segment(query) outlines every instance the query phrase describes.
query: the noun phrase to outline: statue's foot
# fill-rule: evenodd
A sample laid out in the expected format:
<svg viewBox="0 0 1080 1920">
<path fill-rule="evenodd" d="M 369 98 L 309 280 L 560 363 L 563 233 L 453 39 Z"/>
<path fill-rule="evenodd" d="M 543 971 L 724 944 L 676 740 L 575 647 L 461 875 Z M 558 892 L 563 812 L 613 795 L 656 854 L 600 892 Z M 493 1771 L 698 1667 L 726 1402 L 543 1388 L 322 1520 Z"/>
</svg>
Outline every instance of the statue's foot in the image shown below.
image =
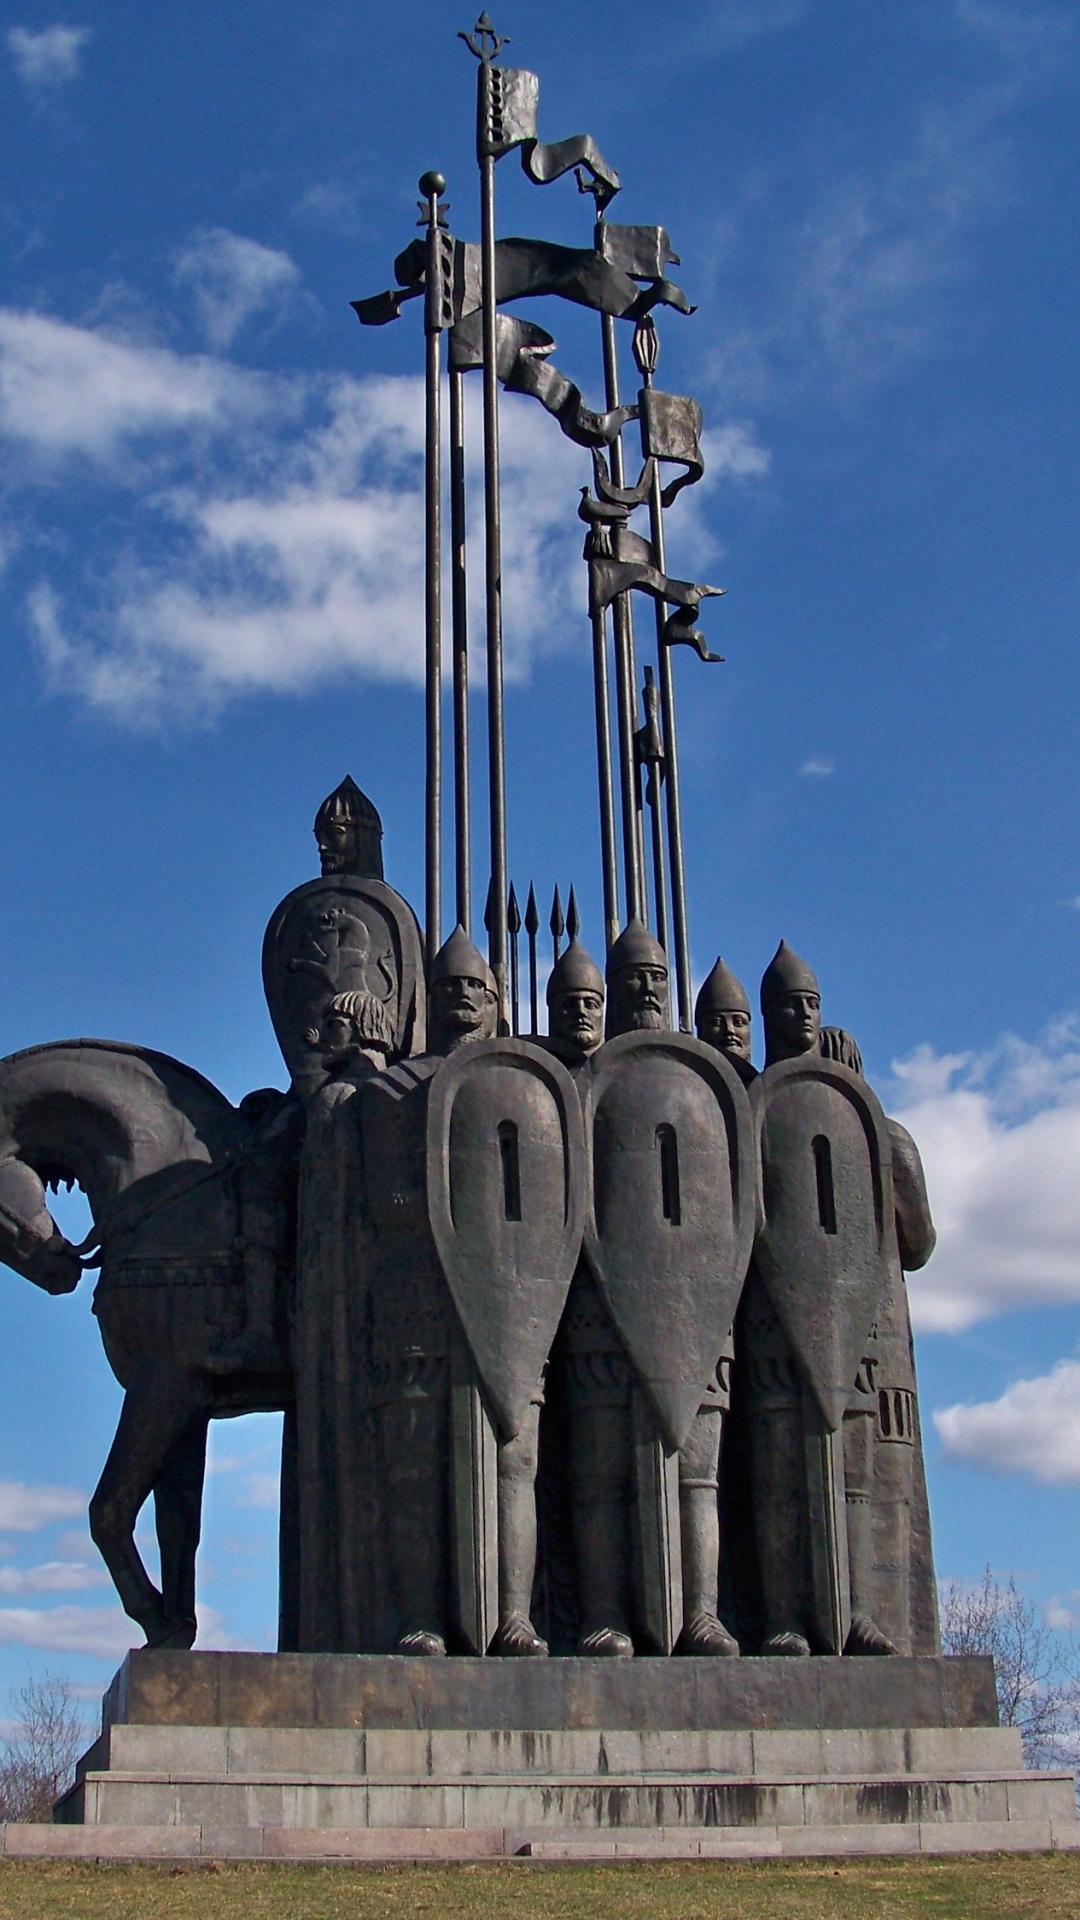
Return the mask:
<svg viewBox="0 0 1080 1920">
<path fill-rule="evenodd" d="M 769 1636 L 762 1645 L 761 1652 L 762 1656 L 810 1657 L 810 1645 L 802 1634 L 792 1630 L 785 1630 Z"/>
<path fill-rule="evenodd" d="M 513 1611 L 502 1620 L 490 1648 L 492 1654 L 503 1657 L 548 1657 L 548 1644 L 540 1637 L 527 1615 L 520 1611 Z"/>
<path fill-rule="evenodd" d="M 898 1649 L 867 1615 L 853 1615 L 844 1650 L 845 1655 L 866 1656 L 884 1656 L 897 1655 Z"/>
<path fill-rule="evenodd" d="M 193 1616 L 183 1616 L 179 1619 L 165 1620 L 151 1629 L 144 1628 L 147 1648 L 190 1650 L 197 1635 L 197 1622 Z"/>
<path fill-rule="evenodd" d="M 588 1630 L 579 1639 L 576 1652 L 581 1656 L 625 1659 L 634 1658 L 633 1640 L 626 1632 L 614 1627 L 601 1625 Z"/>
<path fill-rule="evenodd" d="M 685 1622 L 675 1648 L 676 1655 L 738 1657 L 740 1652 L 739 1644 L 714 1612 L 699 1609 Z"/>
<path fill-rule="evenodd" d="M 400 1635 L 394 1651 L 399 1655 L 415 1657 L 446 1657 L 446 1646 L 443 1637 L 438 1633 L 424 1629 L 415 1629 Z"/>
<path fill-rule="evenodd" d="M 276 1341 L 270 1336 L 245 1335 L 230 1341 L 208 1355 L 204 1363 L 206 1371 L 215 1376 L 226 1376 L 238 1373 L 282 1373 L 285 1364 L 284 1357 Z"/>
</svg>

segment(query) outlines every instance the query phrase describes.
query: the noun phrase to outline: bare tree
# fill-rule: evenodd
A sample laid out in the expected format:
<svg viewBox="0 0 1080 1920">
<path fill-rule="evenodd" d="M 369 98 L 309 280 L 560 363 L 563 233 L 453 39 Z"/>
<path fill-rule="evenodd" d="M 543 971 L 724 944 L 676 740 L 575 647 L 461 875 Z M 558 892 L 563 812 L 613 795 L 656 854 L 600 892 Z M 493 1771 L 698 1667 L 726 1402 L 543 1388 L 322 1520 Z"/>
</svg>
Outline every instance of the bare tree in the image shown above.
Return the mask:
<svg viewBox="0 0 1080 1920">
<path fill-rule="evenodd" d="M 947 1654 L 977 1654 L 993 1656 L 1001 1723 L 1020 1729 L 1026 1762 L 1030 1765 L 1075 1764 L 1080 1753 L 1080 1658 L 1073 1636 L 1046 1627 L 1011 1575 L 1006 1585 L 994 1579 L 988 1566 L 980 1584 L 969 1587 L 953 1580 L 942 1587 L 940 1595 L 942 1647 Z"/>
<path fill-rule="evenodd" d="M 72 1783 L 76 1761 L 87 1740 L 87 1731 L 75 1704 L 71 1685 L 65 1678 L 47 1673 L 40 1677 L 29 1676 L 23 1685 L 13 1690 L 10 1698 L 14 1719 L 0 1763 L 0 1819 L 23 1822 L 51 1822 L 54 1804 Z"/>
</svg>

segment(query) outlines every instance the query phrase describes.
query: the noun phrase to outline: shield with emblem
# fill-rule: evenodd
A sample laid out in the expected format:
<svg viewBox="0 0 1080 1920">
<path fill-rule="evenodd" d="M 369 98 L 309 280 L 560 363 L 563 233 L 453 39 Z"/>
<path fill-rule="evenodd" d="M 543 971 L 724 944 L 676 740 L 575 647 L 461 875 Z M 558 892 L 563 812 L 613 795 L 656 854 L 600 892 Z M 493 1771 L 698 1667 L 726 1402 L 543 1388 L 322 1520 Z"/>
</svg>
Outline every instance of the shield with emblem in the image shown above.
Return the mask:
<svg viewBox="0 0 1080 1920">
<path fill-rule="evenodd" d="M 896 1260 L 891 1153 L 886 1120 L 877 1098 L 861 1077 L 837 1062 L 809 1053 L 769 1066 L 751 1088 L 760 1154 L 763 1222 L 755 1247 L 755 1263 L 830 1433 L 840 1425 L 892 1263 Z"/>
<path fill-rule="evenodd" d="M 671 1448 L 681 1447 L 704 1395 L 734 1316 L 748 1265 L 757 1217 L 751 1112 L 743 1082 L 722 1054 L 690 1036 L 667 1032 L 633 1032 L 611 1039 L 593 1058 L 587 1098 L 591 1199 L 585 1234 L 585 1254 Z"/>
<path fill-rule="evenodd" d="M 572 1079 L 557 1058 L 525 1040 L 504 1038 L 471 1042 L 446 1058 L 429 1083 L 427 1130 L 427 1185 L 429 1217 L 440 1261 L 490 1407 L 505 1436 L 518 1433 L 534 1397 L 558 1327 L 581 1247 L 585 1181 L 584 1132 L 579 1099 Z"/>
<path fill-rule="evenodd" d="M 424 1048 L 423 947 L 417 920 L 404 898 L 384 882 L 366 876 L 336 873 L 311 880 L 290 892 L 272 915 L 263 943 L 263 983 L 274 1029 L 295 1087 L 307 1099 L 325 1078 L 318 1042 L 319 1027 L 332 1000 L 341 993 L 360 996 L 367 1030 L 387 1040 L 387 1050 L 400 1057 L 420 1053 Z"/>
</svg>

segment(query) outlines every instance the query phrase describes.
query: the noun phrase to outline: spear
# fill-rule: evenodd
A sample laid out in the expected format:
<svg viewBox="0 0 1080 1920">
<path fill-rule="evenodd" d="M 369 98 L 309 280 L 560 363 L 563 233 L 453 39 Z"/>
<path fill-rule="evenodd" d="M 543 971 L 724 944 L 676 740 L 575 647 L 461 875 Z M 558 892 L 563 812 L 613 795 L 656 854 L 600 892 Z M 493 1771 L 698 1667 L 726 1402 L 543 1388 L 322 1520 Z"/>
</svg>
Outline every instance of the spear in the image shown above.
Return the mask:
<svg viewBox="0 0 1080 1920">
<path fill-rule="evenodd" d="M 443 323 L 440 297 L 442 280 L 439 235 L 445 219 L 438 202 L 447 185 L 443 174 L 430 170 L 421 176 L 418 187 L 425 198 L 420 210 L 427 228 L 425 323 L 426 360 L 425 459 L 425 933 L 429 966 L 441 945 L 441 783 L 442 779 L 441 686 L 441 334 Z"/>
<path fill-rule="evenodd" d="M 591 615 L 593 652 L 594 691 L 599 799 L 602 876 L 606 947 L 609 952 L 619 933 L 618 875 L 614 816 L 615 812 L 611 738 L 610 696 L 608 676 L 606 618 L 603 608 L 597 607 Z"/>
<path fill-rule="evenodd" d="M 510 949 L 509 953 L 510 975 L 511 1031 L 516 1037 L 519 1032 L 519 936 L 521 928 L 521 918 L 514 887 L 511 883 L 507 904 L 507 925 L 510 938 Z"/>
<path fill-rule="evenodd" d="M 537 937 L 540 923 L 534 888 L 530 885 L 524 921 L 528 942 L 531 1032 L 535 1036 L 539 1033 L 538 1018 Z"/>
<path fill-rule="evenodd" d="M 472 35 L 461 35 L 478 61 L 477 156 L 481 182 L 481 298 L 482 302 L 486 641 L 490 860 L 493 915 L 489 929 L 489 959 L 496 979 L 501 1027 L 507 1028 L 507 878 L 503 664 L 500 469 L 496 313 L 495 191 L 495 152 L 492 138 L 494 82 L 492 64 L 507 41 L 496 34 L 485 11 L 480 17 Z"/>
<path fill-rule="evenodd" d="M 662 601 L 655 602 L 661 717 L 666 776 L 666 805 L 679 1029 L 686 1032 L 692 1031 L 691 982 L 679 772 L 671 650 L 663 635 L 667 609 Z M 636 325 L 633 341 L 634 358 L 646 388 L 650 388 L 659 358 L 659 337 L 651 314 Z M 654 467 L 650 504 L 650 531 L 655 564 L 661 573 L 666 572 L 663 509 L 659 468 Z"/>
<path fill-rule="evenodd" d="M 555 885 L 549 923 L 550 930 L 553 938 L 553 962 L 557 963 L 560 957 L 561 941 L 565 928 L 565 922 L 558 885 Z"/>
<path fill-rule="evenodd" d="M 574 887 L 571 883 L 566 918 L 566 930 L 570 941 L 576 940 L 580 932 L 580 917 L 577 905 Z"/>
</svg>

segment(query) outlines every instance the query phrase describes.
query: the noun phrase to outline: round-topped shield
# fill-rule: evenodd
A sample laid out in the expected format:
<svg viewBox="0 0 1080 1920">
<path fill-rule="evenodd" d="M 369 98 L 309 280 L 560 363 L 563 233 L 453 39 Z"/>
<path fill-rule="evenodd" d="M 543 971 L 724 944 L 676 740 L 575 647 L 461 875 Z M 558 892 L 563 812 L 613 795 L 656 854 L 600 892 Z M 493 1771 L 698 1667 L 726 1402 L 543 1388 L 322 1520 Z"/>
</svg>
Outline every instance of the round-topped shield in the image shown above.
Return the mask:
<svg viewBox="0 0 1080 1920">
<path fill-rule="evenodd" d="M 509 1438 L 518 1432 L 533 1400 L 558 1327 L 581 1247 L 585 1188 L 584 1130 L 579 1099 L 571 1076 L 553 1055 L 523 1039 L 498 1038 L 465 1044 L 442 1063 L 429 1084 L 427 1130 L 427 1185 L 429 1218 L 439 1258 L 484 1390 L 500 1430 Z"/>
<path fill-rule="evenodd" d="M 668 1445 L 679 1448 L 701 1403 L 734 1316 L 748 1265 L 756 1220 L 756 1190 L 751 1113 L 745 1088 L 729 1062 L 711 1046 L 681 1033 L 643 1031 L 624 1034 L 606 1043 L 592 1059 L 587 1096 L 591 1199 L 584 1249 L 615 1324 L 654 1407 Z"/>
<path fill-rule="evenodd" d="M 897 1265 L 891 1145 L 884 1114 L 873 1091 L 857 1073 L 814 1052 L 768 1066 L 751 1087 L 761 1165 L 763 1224 L 754 1249 L 755 1264 L 830 1432 L 839 1428 L 891 1266 Z"/>
</svg>

